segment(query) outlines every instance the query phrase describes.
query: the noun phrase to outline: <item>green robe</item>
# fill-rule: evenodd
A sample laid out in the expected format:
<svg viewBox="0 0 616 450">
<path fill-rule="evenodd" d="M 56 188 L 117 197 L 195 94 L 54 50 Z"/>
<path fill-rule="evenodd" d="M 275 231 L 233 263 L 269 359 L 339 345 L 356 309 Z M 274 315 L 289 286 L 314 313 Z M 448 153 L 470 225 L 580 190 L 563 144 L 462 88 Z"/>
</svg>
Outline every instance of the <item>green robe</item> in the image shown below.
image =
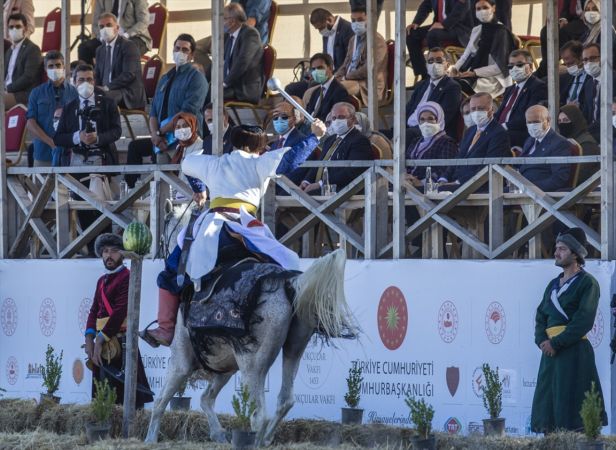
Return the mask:
<svg viewBox="0 0 616 450">
<path fill-rule="evenodd" d="M 595 278 L 583 271 L 558 298 L 560 304 L 568 319 L 553 305 L 551 298 L 552 286 L 561 278 L 562 274 L 549 284 L 536 313 L 535 342 L 538 346 L 548 338 L 545 329 L 554 326 L 565 325 L 567 330 L 551 339 L 551 344 L 556 352 L 556 356 L 550 357 L 542 354 L 532 408 L 531 423 L 531 431 L 541 433 L 550 432 L 558 429 L 579 430 L 583 427 L 580 411 L 585 392 L 591 390 L 591 382 L 594 382 L 603 402 L 601 387 L 595 363 L 593 348 L 589 340 L 583 338 L 593 327 L 600 295 L 599 286 Z M 603 407 L 603 424 L 607 426 L 607 416 Z"/>
</svg>

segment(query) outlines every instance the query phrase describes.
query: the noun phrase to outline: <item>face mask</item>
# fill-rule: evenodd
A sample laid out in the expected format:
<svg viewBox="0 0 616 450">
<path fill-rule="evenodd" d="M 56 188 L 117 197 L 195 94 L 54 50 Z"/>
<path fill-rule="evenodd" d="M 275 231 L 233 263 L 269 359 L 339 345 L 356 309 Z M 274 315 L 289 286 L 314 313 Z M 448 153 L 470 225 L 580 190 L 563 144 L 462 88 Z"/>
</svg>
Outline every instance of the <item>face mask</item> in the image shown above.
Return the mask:
<svg viewBox="0 0 616 450">
<path fill-rule="evenodd" d="M 478 126 L 479 127 L 483 127 L 487 125 L 491 119 L 488 115 L 488 111 L 474 111 L 470 113 L 470 114 L 473 120 L 474 124 Z"/>
<path fill-rule="evenodd" d="M 366 32 L 366 22 L 352 22 L 351 24 L 354 34 L 358 36 L 364 35 Z"/>
<path fill-rule="evenodd" d="M 111 27 L 105 27 L 101 29 L 100 30 L 100 39 L 103 43 L 110 42 L 115 38 L 117 33 L 115 29 Z"/>
<path fill-rule="evenodd" d="M 289 120 L 287 119 L 282 119 L 278 118 L 280 119 L 275 119 L 273 122 L 274 129 L 276 133 L 280 135 L 284 135 L 289 129 Z"/>
<path fill-rule="evenodd" d="M 419 126 L 420 130 L 423 137 L 427 139 L 428 138 L 430 138 L 436 134 L 441 131 L 440 126 L 436 124 L 426 122 L 419 124 Z"/>
<path fill-rule="evenodd" d="M 601 67 L 600 62 L 589 62 L 584 64 L 584 69 L 588 75 L 594 78 L 598 77 L 599 76 L 601 71 Z"/>
<path fill-rule="evenodd" d="M 335 34 L 335 31 L 326 27 L 318 31 L 324 37 L 329 37 Z"/>
<path fill-rule="evenodd" d="M 313 69 L 311 73 L 313 79 L 316 83 L 320 84 L 324 84 L 328 79 L 328 77 L 325 69 Z"/>
<path fill-rule="evenodd" d="M 463 117 L 464 123 L 466 128 L 469 128 L 475 124 L 470 113 L 466 114 L 464 114 Z"/>
<path fill-rule="evenodd" d="M 192 132 L 190 128 L 187 127 L 176 129 L 174 131 L 174 137 L 180 141 L 184 141 L 189 140 L 192 136 Z"/>
<path fill-rule="evenodd" d="M 9 35 L 10 40 L 14 43 L 21 41 L 24 37 L 24 30 L 22 29 L 12 28 L 14 29 L 9 29 L 8 33 Z"/>
<path fill-rule="evenodd" d="M 349 129 L 349 127 L 346 119 L 337 119 L 331 122 L 331 129 L 333 133 L 339 136 L 344 135 Z"/>
<path fill-rule="evenodd" d="M 46 71 L 48 79 L 53 82 L 63 79 L 65 75 L 64 69 L 59 69 L 55 68 L 57 69 L 47 69 Z"/>
<path fill-rule="evenodd" d="M 209 122 L 206 124 L 209 131 L 212 136 L 213 136 L 214 132 L 214 124 L 213 122 Z"/>
<path fill-rule="evenodd" d="M 614 128 L 616 128 L 616 115 L 613 115 L 612 118 L 612 123 Z"/>
<path fill-rule="evenodd" d="M 476 11 L 476 16 L 478 20 L 482 23 L 488 23 L 492 21 L 494 16 L 493 12 L 491 10 L 487 9 L 481 9 L 483 10 Z"/>
<path fill-rule="evenodd" d="M 182 52 L 174 52 L 173 55 L 174 62 L 178 67 L 188 63 L 189 58 L 188 55 Z"/>
<path fill-rule="evenodd" d="M 600 13 L 596 11 L 588 11 L 584 13 L 584 17 L 587 22 L 593 25 L 599 22 L 600 20 Z"/>
<path fill-rule="evenodd" d="M 441 63 L 434 63 L 432 64 L 428 64 L 427 67 L 428 73 L 431 79 L 439 79 L 445 75 L 445 65 Z"/>
<path fill-rule="evenodd" d="M 223 24 L 223 29 L 224 33 L 229 34 L 230 34 L 230 28 L 225 24 L 224 26 Z"/>
<path fill-rule="evenodd" d="M 530 75 L 526 73 L 526 71 L 525 67 L 519 67 L 515 66 L 511 69 L 510 69 L 509 73 L 512 79 L 517 83 L 519 83 L 525 81 Z"/>
<path fill-rule="evenodd" d="M 544 130 L 543 125 L 543 123 L 529 123 L 531 124 L 527 124 L 527 128 L 528 132 L 531 137 L 536 139 L 540 139 L 546 134 L 546 130 Z"/>
<path fill-rule="evenodd" d="M 570 122 L 568 123 L 559 123 L 559 128 L 560 134 L 567 138 L 568 138 L 572 137 L 573 125 L 574 124 Z"/>
<path fill-rule="evenodd" d="M 581 68 L 576 65 L 571 65 L 573 66 L 569 66 L 566 68 L 568 74 L 575 77 L 576 76 L 578 75 L 584 70 L 583 67 Z"/>
<path fill-rule="evenodd" d="M 91 84 L 87 82 L 82 82 L 77 88 L 78 94 L 83 98 L 89 98 L 94 92 L 94 85 Z"/>
</svg>

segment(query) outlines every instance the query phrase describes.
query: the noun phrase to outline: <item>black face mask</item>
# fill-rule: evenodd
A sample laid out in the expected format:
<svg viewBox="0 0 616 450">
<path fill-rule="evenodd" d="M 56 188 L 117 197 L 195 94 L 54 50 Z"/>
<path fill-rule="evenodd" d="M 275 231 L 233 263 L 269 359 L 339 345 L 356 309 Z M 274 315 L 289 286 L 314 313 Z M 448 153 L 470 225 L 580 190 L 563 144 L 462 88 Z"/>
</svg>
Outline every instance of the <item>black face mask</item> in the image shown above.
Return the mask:
<svg viewBox="0 0 616 450">
<path fill-rule="evenodd" d="M 559 125 L 560 134 L 564 136 L 564 137 L 571 138 L 574 128 L 574 124 L 571 122 L 567 123 L 559 123 L 558 127 Z"/>
</svg>

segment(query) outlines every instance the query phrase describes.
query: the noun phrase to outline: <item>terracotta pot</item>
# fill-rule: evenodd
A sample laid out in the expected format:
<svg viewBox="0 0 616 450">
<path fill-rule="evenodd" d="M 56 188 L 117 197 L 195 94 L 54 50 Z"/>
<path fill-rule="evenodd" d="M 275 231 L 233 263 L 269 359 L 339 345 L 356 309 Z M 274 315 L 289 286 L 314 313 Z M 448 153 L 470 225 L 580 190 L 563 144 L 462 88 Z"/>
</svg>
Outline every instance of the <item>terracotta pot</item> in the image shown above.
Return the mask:
<svg viewBox="0 0 616 450">
<path fill-rule="evenodd" d="M 231 441 L 233 450 L 249 450 L 255 448 L 255 444 L 256 432 L 245 430 L 232 429 L 232 439 Z"/>
<path fill-rule="evenodd" d="M 88 443 L 93 443 L 97 441 L 103 440 L 108 438 L 110 433 L 111 425 L 108 421 L 107 423 L 86 423 L 86 435 Z"/>
<path fill-rule="evenodd" d="M 498 418 L 494 419 L 483 419 L 484 431 L 484 436 L 505 436 L 505 418 Z"/>
<path fill-rule="evenodd" d="M 172 397 L 170 401 L 170 408 L 172 411 L 189 410 L 190 410 L 191 401 L 191 397 Z"/>
<path fill-rule="evenodd" d="M 341 420 L 342 424 L 361 424 L 363 419 L 363 414 L 364 410 L 359 408 L 349 408 L 343 407 L 341 414 Z"/>
<path fill-rule="evenodd" d="M 414 450 L 436 450 L 436 440 L 435 435 L 430 435 L 427 439 L 423 439 L 418 436 L 414 436 L 411 440 L 412 446 Z"/>
</svg>

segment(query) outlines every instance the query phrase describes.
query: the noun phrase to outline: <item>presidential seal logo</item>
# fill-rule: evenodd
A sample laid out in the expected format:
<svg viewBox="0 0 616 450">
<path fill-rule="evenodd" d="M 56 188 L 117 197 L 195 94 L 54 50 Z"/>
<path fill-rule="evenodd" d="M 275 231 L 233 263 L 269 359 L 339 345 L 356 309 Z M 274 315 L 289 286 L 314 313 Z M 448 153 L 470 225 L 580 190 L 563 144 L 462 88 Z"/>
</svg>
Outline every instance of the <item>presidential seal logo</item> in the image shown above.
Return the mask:
<svg viewBox="0 0 616 450">
<path fill-rule="evenodd" d="M 49 337 L 53 334 L 55 330 L 56 320 L 56 309 L 53 300 L 49 298 L 45 298 L 42 302 L 39 312 L 39 323 L 41 331 L 44 336 Z"/>
<path fill-rule="evenodd" d="M 15 357 L 11 356 L 7 359 L 6 368 L 6 374 L 7 380 L 10 385 L 15 385 L 18 379 L 19 371 L 18 361 Z"/>
<path fill-rule="evenodd" d="M 598 309 L 593 326 L 587 336 L 589 341 L 593 347 L 593 348 L 597 348 L 601 343 L 603 338 L 604 332 L 604 320 L 603 315 L 600 309 Z"/>
<path fill-rule="evenodd" d="M 459 434 L 462 430 L 462 425 L 460 421 L 455 417 L 450 417 L 445 423 L 444 427 L 444 431 L 448 433 L 449 434 Z"/>
<path fill-rule="evenodd" d="M 73 378 L 78 387 L 83 380 L 84 378 L 84 367 L 83 362 L 78 357 L 74 362 L 72 368 L 72 372 Z"/>
<path fill-rule="evenodd" d="M 503 306 L 497 302 L 493 302 L 487 307 L 485 318 L 485 329 L 487 337 L 490 343 L 494 344 L 498 344 L 503 340 L 506 329 L 506 318 Z"/>
<path fill-rule="evenodd" d="M 441 339 L 446 343 L 450 343 L 454 341 L 457 335 L 459 319 L 457 309 L 454 303 L 450 301 L 445 301 L 440 307 L 438 315 L 438 328 Z"/>
<path fill-rule="evenodd" d="M 472 386 L 473 392 L 478 398 L 482 398 L 484 387 L 484 377 L 482 367 L 476 367 L 473 372 L 472 380 Z"/>
<path fill-rule="evenodd" d="M 7 336 L 12 336 L 15 332 L 17 327 L 18 319 L 18 313 L 17 306 L 15 302 L 12 298 L 6 298 L 3 302 L 0 311 L 0 322 L 3 332 Z"/>
<path fill-rule="evenodd" d="M 378 308 L 377 319 L 379 334 L 382 341 L 386 348 L 390 350 L 395 350 L 401 346 L 405 338 L 408 324 L 408 315 L 407 304 L 404 296 L 400 289 L 394 286 L 390 286 L 385 290 L 381 296 Z"/>
<path fill-rule="evenodd" d="M 87 320 L 92 303 L 91 299 L 86 297 L 80 302 L 78 311 L 78 315 L 77 320 L 80 333 L 82 333 L 85 331 Z"/>
</svg>

